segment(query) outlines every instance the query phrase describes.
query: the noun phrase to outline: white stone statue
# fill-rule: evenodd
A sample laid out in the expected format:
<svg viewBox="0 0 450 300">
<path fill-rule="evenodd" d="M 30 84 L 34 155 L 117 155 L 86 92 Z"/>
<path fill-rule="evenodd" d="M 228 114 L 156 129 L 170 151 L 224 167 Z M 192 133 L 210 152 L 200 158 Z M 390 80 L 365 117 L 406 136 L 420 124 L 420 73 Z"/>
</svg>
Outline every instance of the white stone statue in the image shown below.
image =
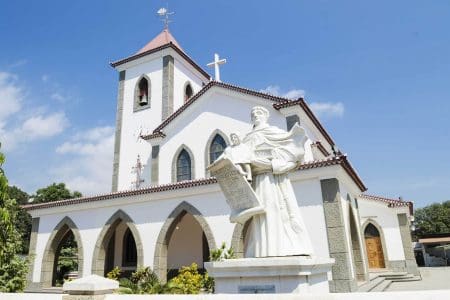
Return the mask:
<svg viewBox="0 0 450 300">
<path fill-rule="evenodd" d="M 252 152 L 250 163 L 252 175 L 252 187 L 260 204 L 259 208 L 248 208 L 237 213 L 232 210 L 231 221 L 243 224 L 251 216 L 251 222 L 247 231 L 245 243 L 246 247 L 245 257 L 259 257 L 297 255 L 312 255 L 312 246 L 301 216 L 299 210 L 296 199 L 288 174 L 298 166 L 304 155 L 304 144 L 307 138 L 304 129 L 297 124 L 288 132 L 273 126 L 268 126 L 269 111 L 262 107 L 254 107 L 251 112 L 251 118 L 254 128 L 244 137 L 242 144 L 249 148 Z M 233 155 L 227 158 L 237 165 L 243 162 L 239 160 L 233 161 Z"/>
</svg>

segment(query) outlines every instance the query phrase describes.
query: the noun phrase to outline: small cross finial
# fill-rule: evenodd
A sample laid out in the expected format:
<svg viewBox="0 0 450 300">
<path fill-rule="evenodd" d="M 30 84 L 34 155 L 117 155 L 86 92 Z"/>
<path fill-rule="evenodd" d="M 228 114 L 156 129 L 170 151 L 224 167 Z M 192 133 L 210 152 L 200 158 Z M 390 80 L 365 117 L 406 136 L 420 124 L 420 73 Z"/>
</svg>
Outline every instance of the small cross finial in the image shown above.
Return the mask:
<svg viewBox="0 0 450 300">
<path fill-rule="evenodd" d="M 163 7 L 158 10 L 157 13 L 162 19 L 160 20 L 164 22 L 164 29 L 168 29 L 169 25 L 169 23 L 173 22 L 170 19 L 169 21 L 169 16 L 174 14 L 174 12 L 169 12 L 168 9 L 168 4 L 166 9 Z"/>
<path fill-rule="evenodd" d="M 215 80 L 219 82 L 221 81 L 220 78 L 220 72 L 219 65 L 224 64 L 226 63 L 226 59 L 219 59 L 219 54 L 215 53 L 214 56 L 214 62 L 208 63 L 207 66 L 210 67 L 214 67 L 215 69 Z"/>
<path fill-rule="evenodd" d="M 139 189 L 141 184 L 141 182 L 142 184 L 145 180 L 141 178 L 142 173 L 142 169 L 146 166 L 142 164 L 140 159 L 140 155 L 138 155 L 137 158 L 136 166 L 135 166 L 132 168 L 134 173 L 136 173 L 136 179 L 132 183 L 136 189 Z"/>
</svg>

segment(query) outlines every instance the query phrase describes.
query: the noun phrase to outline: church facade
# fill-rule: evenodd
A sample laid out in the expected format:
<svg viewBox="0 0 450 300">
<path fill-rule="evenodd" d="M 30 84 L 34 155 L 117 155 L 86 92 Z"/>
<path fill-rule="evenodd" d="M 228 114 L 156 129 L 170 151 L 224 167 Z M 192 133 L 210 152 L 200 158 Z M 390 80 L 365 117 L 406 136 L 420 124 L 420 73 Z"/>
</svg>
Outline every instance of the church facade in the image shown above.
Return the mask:
<svg viewBox="0 0 450 300">
<path fill-rule="evenodd" d="M 31 269 L 28 281 L 30 290 L 55 286 L 58 260 L 62 244 L 70 237 L 77 243 L 78 277 L 96 274 L 103 276 L 116 266 L 129 273 L 141 266 L 150 266 L 164 282 L 181 267 L 195 262 L 201 268 L 208 259 L 210 250 L 217 248 L 223 243 L 234 249 L 238 257 L 244 257 L 248 222 L 244 225 L 229 223 L 229 206 L 216 180 L 206 169 L 230 143 L 230 134 L 235 133 L 242 136 L 251 130 L 250 113 L 253 106 L 264 106 L 270 113 L 269 124 L 288 130 L 297 122 L 305 129 L 307 137 L 304 160 L 290 176 L 302 218 L 311 239 L 315 256 L 335 258 L 335 263 L 329 275 L 330 292 L 356 291 L 361 284 L 367 281 L 371 270 L 382 269 L 417 274 L 409 229 L 412 213 L 410 202 L 365 195 L 366 187 L 346 156 L 338 151 L 335 143 L 303 99 L 292 100 L 213 80 L 208 74 L 188 56 L 166 28 L 156 37 L 135 54 L 111 64 L 119 74 L 116 127 L 112 185 L 112 193 L 94 196 L 25 206 L 33 218 L 30 251 L 32 255 Z"/>
</svg>

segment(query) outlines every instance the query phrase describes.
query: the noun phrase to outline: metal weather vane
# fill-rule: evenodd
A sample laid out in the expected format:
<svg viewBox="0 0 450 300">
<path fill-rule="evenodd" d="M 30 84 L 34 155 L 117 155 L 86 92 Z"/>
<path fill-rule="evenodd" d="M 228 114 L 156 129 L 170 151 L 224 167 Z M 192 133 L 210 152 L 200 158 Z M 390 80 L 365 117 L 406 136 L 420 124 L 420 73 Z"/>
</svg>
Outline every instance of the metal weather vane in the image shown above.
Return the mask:
<svg viewBox="0 0 450 300">
<path fill-rule="evenodd" d="M 174 22 L 170 20 L 169 17 L 175 13 L 173 12 L 169 12 L 168 5 L 167 3 L 167 8 L 163 7 L 158 10 L 157 13 L 161 18 L 161 20 L 164 24 L 164 28 L 167 29 L 168 29 L 169 25 L 169 23 Z"/>
</svg>

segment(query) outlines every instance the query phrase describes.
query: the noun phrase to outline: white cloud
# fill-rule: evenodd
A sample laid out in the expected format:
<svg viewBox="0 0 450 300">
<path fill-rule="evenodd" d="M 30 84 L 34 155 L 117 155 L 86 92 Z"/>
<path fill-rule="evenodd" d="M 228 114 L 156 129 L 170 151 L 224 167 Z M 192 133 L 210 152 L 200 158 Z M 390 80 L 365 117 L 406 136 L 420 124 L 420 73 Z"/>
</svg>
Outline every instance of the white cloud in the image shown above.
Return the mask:
<svg viewBox="0 0 450 300">
<path fill-rule="evenodd" d="M 2 136 L 2 145 L 5 151 L 10 151 L 15 149 L 20 144 L 50 138 L 60 134 L 66 129 L 69 123 L 64 113 L 62 111 L 57 113 L 53 113 L 46 115 L 41 115 L 30 117 L 23 122 L 21 126 L 14 128 L 10 128 L 7 130 L 0 128 L 0 132 Z"/>
<path fill-rule="evenodd" d="M 6 152 L 15 149 L 18 145 L 37 140 L 46 139 L 57 135 L 63 132 L 67 127 L 69 123 L 64 112 L 46 112 L 44 109 L 30 105 L 24 105 L 25 96 L 27 91 L 19 84 L 17 75 L 0 71 L 0 141 L 2 144 L 2 149 Z"/>
<path fill-rule="evenodd" d="M 51 94 L 50 98 L 59 102 L 65 102 L 67 99 L 67 97 L 60 94 L 61 93 L 53 92 L 55 93 Z"/>
<path fill-rule="evenodd" d="M 54 136 L 59 134 L 64 131 L 67 127 L 69 122 L 63 112 L 58 112 L 46 116 L 42 116 L 42 115 L 30 118 L 25 121 L 19 131 L 25 136 L 32 139 L 45 138 Z"/>
<path fill-rule="evenodd" d="M 304 97 L 305 93 L 305 91 L 301 89 L 293 89 L 283 93 L 278 85 L 269 85 L 267 88 L 260 90 L 260 92 L 282 97 L 290 99 L 295 99 L 295 100 L 301 97 Z"/>
<path fill-rule="evenodd" d="M 345 111 L 343 103 L 339 102 L 334 103 L 330 102 L 314 102 L 310 104 L 311 108 L 318 117 L 326 118 L 329 117 L 342 117 Z M 278 85 L 269 85 L 268 87 L 259 91 L 261 92 L 290 99 L 294 99 L 303 98 L 305 95 L 305 91 L 301 89 L 293 89 L 283 93 Z"/>
<path fill-rule="evenodd" d="M 110 126 L 97 127 L 75 134 L 73 138 L 65 142 L 56 148 L 56 153 L 65 156 L 65 163 L 52 169 L 52 173 L 69 186 L 73 190 L 77 190 L 86 195 L 108 192 L 111 187 L 111 180 L 114 144 L 114 127 Z"/>
<path fill-rule="evenodd" d="M 0 123 L 5 124 L 6 119 L 21 109 L 21 103 L 24 97 L 23 91 L 17 84 L 17 77 L 12 74 L 4 72 L 0 72 Z"/>
<path fill-rule="evenodd" d="M 329 102 L 311 102 L 310 107 L 313 111 L 318 117 L 341 117 L 344 115 L 345 107 L 344 109 L 344 104 L 340 102 L 333 103 Z"/>
<path fill-rule="evenodd" d="M 19 60 L 13 63 L 8 66 L 10 68 L 15 68 L 20 67 L 27 64 L 28 62 L 28 60 L 24 59 L 20 59 L 22 60 Z"/>
</svg>

